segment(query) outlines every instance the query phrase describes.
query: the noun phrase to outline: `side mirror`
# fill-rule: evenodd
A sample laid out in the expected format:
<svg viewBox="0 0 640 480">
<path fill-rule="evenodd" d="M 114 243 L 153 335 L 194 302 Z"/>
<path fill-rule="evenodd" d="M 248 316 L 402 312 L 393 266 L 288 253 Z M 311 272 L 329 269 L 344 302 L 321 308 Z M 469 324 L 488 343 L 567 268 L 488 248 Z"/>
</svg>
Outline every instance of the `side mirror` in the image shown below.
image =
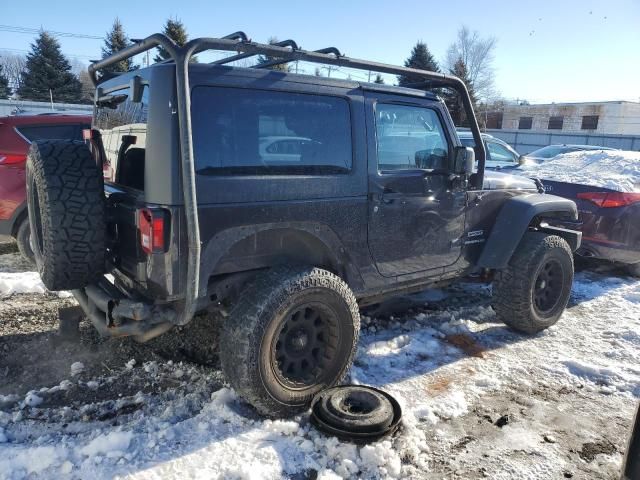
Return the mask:
<svg viewBox="0 0 640 480">
<path fill-rule="evenodd" d="M 475 153 L 473 149 L 469 147 L 455 147 L 455 156 L 454 169 L 456 174 L 461 174 L 470 175 L 473 173 L 475 165 Z"/>
</svg>

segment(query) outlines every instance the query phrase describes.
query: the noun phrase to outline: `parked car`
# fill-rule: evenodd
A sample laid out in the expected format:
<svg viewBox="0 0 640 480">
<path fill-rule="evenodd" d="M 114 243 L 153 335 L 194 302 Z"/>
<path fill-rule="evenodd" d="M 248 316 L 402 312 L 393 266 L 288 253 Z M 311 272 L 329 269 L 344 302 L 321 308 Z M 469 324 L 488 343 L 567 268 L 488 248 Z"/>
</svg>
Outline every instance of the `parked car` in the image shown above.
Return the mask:
<svg viewBox="0 0 640 480">
<path fill-rule="evenodd" d="M 89 147 L 73 140 L 33 144 L 28 163 L 29 211 L 36 263 L 44 284 L 51 290 L 71 290 L 86 316 L 104 336 L 132 336 L 143 341 L 190 322 L 197 311 L 219 310 L 226 319 L 221 325 L 220 355 L 223 372 L 234 389 L 263 414 L 282 417 L 306 409 L 316 393 L 342 380 L 353 361 L 359 334 L 359 306 L 381 302 L 384 297 L 423 289 L 474 273 L 493 282 L 493 305 L 498 318 L 517 331 L 532 334 L 555 324 L 567 305 L 573 278 L 573 253 L 580 245 L 580 232 L 557 226 L 578 219 L 575 202 L 542 193 L 533 180 L 485 171 L 484 147 L 468 148 L 461 144 L 446 106 L 435 94 L 419 90 L 267 70 L 269 63 L 250 68 L 220 66 L 238 55 L 210 64 L 188 62 L 191 52 L 217 48 L 245 56 L 266 55 L 281 63 L 292 56 L 290 48 L 251 42 L 241 31 L 224 38 L 195 39 L 182 48 L 158 33 L 88 67 L 98 94 Z M 462 97 L 468 119 L 475 117 L 464 83 L 456 77 L 348 58 L 335 49 L 311 52 L 296 48 L 294 59 L 431 79 L 440 88 L 455 89 Z M 99 69 L 162 44 L 174 60 L 114 76 L 96 77 Z M 294 159 L 288 151 L 260 153 L 262 138 L 283 135 L 305 139 Z M 114 180 L 104 181 L 100 165 L 117 164 Z M 144 130 L 144 135 L 124 133 L 128 124 Z M 104 148 L 104 138 L 117 139 L 118 148 Z M 474 121 L 475 139 L 481 135 Z"/>
<path fill-rule="evenodd" d="M 526 175 L 539 177 L 544 185 L 545 191 L 575 201 L 578 207 L 583 235 L 582 244 L 577 254 L 585 257 L 606 260 L 624 265 L 631 274 L 640 277 L 640 152 L 608 151 L 586 151 L 566 154 L 549 161 L 540 166 L 531 168 L 522 167 Z"/>
<path fill-rule="evenodd" d="M 522 156 L 520 164 L 528 165 L 539 164 L 549 160 L 561 154 L 578 151 L 607 150 L 616 150 L 616 149 L 607 147 L 588 145 L 571 145 L 564 144 L 560 145 L 551 145 L 540 148 Z"/>
<path fill-rule="evenodd" d="M 26 193 L 25 170 L 27 155 L 31 142 L 35 140 L 64 139 L 82 140 L 82 130 L 90 128 L 91 116 L 47 114 L 0 117 L 0 234 L 13 236 L 17 241 L 20 251 L 26 258 L 33 259 L 33 254 L 29 242 L 29 229 L 26 205 Z"/>
<path fill-rule="evenodd" d="M 517 168 L 520 164 L 520 156 L 517 151 L 505 142 L 489 134 L 482 133 L 482 138 L 484 142 L 487 156 L 485 168 L 497 170 Z M 458 130 L 458 134 L 462 145 L 472 148 L 476 146 L 471 132 L 467 130 Z"/>
</svg>

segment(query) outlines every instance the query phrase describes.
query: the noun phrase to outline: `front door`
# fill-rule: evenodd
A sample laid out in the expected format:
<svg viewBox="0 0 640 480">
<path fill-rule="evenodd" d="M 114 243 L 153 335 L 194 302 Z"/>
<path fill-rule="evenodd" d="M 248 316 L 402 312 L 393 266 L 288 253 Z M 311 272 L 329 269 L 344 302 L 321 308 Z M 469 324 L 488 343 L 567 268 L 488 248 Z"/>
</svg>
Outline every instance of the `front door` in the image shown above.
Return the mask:
<svg viewBox="0 0 640 480">
<path fill-rule="evenodd" d="M 369 146 L 369 213 L 368 236 L 369 249 L 380 274 L 389 277 L 436 269 L 432 274 L 437 275 L 444 267 L 455 263 L 461 253 L 466 195 L 464 184 L 453 172 L 453 143 L 436 103 L 420 100 L 399 102 L 390 96 L 372 94 L 367 95 L 367 129 L 370 135 Z"/>
</svg>

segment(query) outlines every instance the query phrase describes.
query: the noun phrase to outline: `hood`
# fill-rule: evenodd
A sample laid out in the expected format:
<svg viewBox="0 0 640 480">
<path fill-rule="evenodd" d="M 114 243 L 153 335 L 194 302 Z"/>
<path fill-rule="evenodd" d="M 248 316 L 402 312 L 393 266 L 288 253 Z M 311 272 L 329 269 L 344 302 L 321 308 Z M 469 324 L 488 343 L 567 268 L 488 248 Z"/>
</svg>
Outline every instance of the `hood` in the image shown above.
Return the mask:
<svg viewBox="0 0 640 480">
<path fill-rule="evenodd" d="M 536 183 L 532 180 L 526 177 L 507 174 L 489 170 L 485 170 L 483 186 L 484 190 L 532 190 L 537 191 Z"/>
</svg>

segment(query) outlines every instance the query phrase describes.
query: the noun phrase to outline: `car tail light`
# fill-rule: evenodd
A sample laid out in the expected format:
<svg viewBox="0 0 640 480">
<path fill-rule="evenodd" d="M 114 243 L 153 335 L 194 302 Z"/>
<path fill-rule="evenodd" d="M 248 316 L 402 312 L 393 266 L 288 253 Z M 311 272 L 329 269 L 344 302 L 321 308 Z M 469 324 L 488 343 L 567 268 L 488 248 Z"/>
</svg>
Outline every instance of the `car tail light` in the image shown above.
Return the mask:
<svg viewBox="0 0 640 480">
<path fill-rule="evenodd" d="M 0 154 L 0 164 L 4 165 L 21 163 L 26 161 L 26 155 L 12 154 Z"/>
<path fill-rule="evenodd" d="M 581 192 L 583 193 L 578 193 L 577 198 L 589 201 L 602 208 L 612 208 L 625 206 L 640 202 L 640 193 L 612 192 Z"/>
<path fill-rule="evenodd" d="M 140 233 L 140 242 L 142 250 L 148 254 L 161 252 L 165 252 L 165 212 L 161 210 L 157 210 L 141 209 L 138 215 L 138 229 Z"/>
</svg>

